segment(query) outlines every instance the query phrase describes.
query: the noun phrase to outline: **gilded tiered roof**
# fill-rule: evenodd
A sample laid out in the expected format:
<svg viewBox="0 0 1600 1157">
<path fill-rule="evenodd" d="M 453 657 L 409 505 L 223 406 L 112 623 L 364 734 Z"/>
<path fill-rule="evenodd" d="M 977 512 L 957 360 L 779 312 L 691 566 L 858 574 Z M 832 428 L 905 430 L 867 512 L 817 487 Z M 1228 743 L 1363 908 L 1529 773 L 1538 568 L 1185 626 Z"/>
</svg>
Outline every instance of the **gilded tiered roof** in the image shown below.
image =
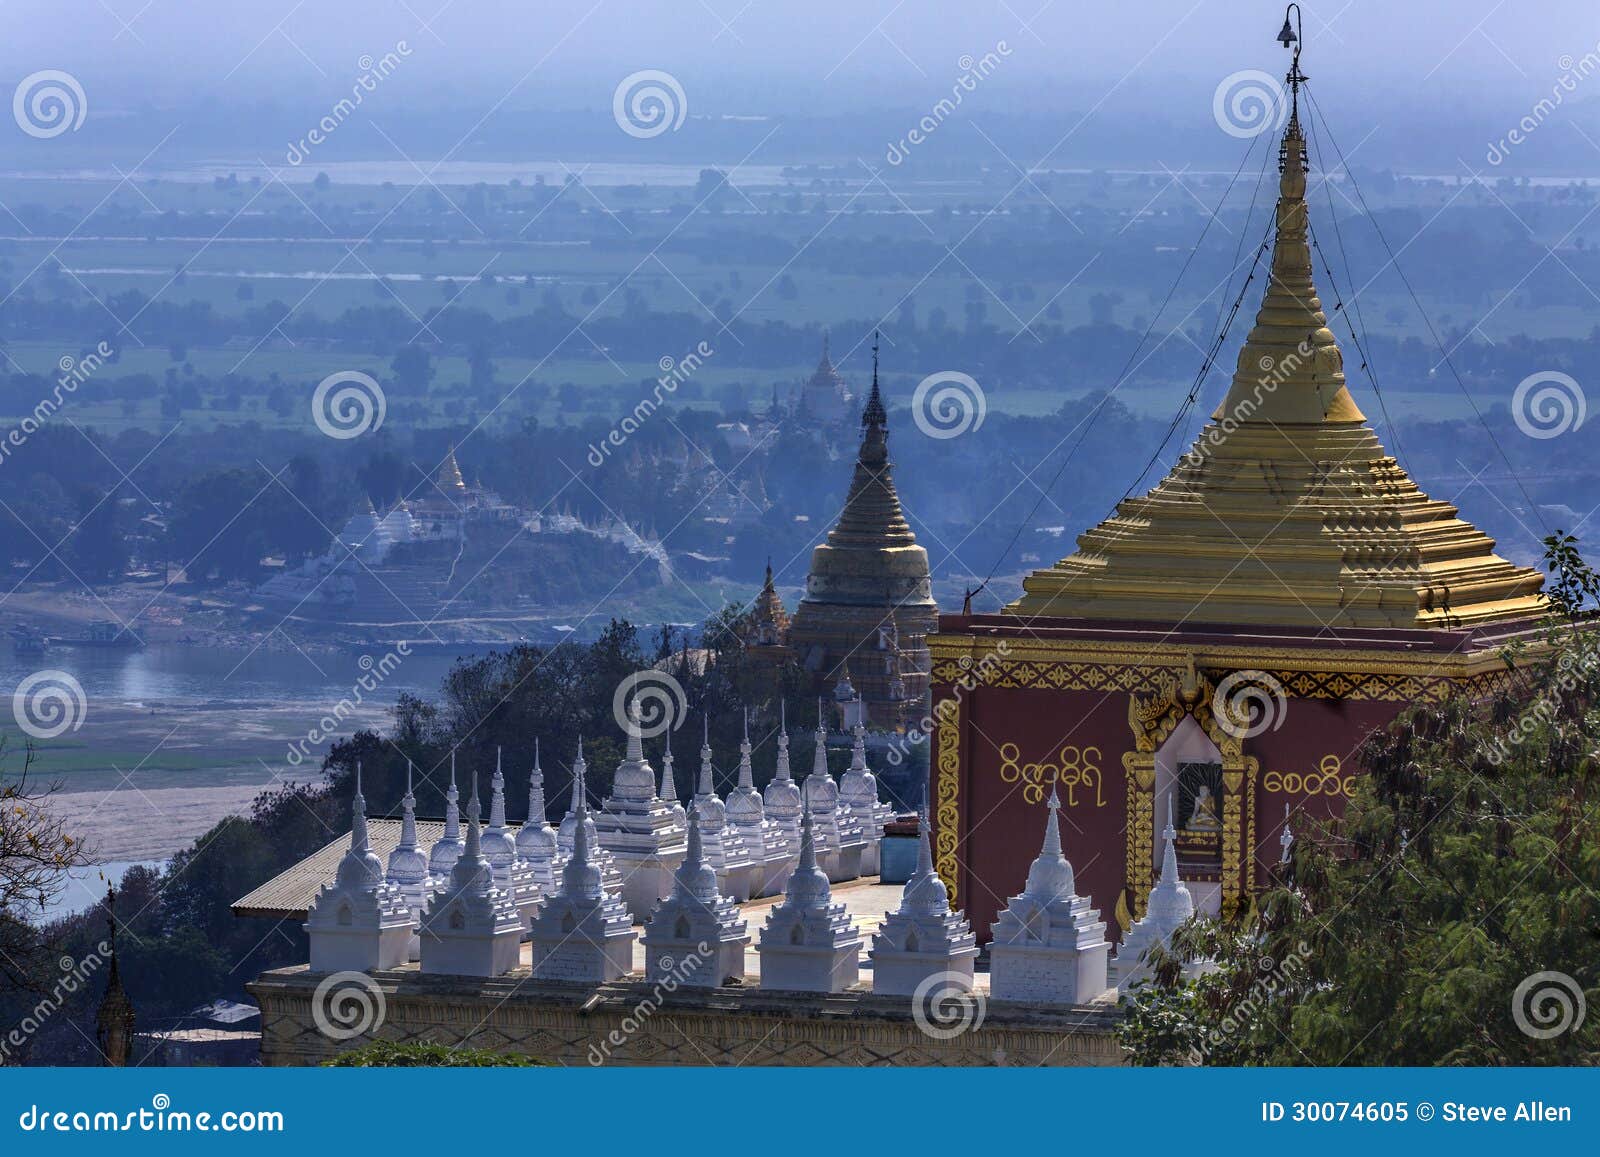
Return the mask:
<svg viewBox="0 0 1600 1157">
<path fill-rule="evenodd" d="M 1024 594 L 1006 610 L 1027 617 L 1325 627 L 1431 628 L 1469 626 L 1531 618 L 1544 613 L 1540 574 L 1497 556 L 1492 539 L 1461 518 L 1456 506 L 1429 498 L 1385 450 L 1346 388 L 1340 350 L 1315 290 L 1308 233 L 1305 144 L 1297 112 L 1284 131 L 1270 281 L 1253 328 L 1240 351 L 1230 391 L 1188 453 L 1153 490 L 1120 503 L 1113 515 L 1078 538 L 1078 552 L 1024 579 Z"/>
</svg>

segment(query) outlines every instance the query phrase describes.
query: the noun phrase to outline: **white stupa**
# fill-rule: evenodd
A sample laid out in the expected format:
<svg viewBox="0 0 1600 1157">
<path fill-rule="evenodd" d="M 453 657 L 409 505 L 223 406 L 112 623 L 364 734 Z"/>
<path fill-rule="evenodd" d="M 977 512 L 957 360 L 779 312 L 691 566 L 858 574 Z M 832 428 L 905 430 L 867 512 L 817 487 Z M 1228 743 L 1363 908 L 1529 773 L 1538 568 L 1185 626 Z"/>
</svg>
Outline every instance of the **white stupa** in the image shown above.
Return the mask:
<svg viewBox="0 0 1600 1157">
<path fill-rule="evenodd" d="M 622 876 L 622 897 L 635 921 L 645 921 L 658 903 L 672 892 L 674 874 L 686 851 L 686 830 L 675 818 L 673 804 L 658 796 L 655 772 L 644 755 L 639 701 L 636 697 L 628 706 L 626 752 L 613 777 L 612 792 L 594 818 L 600 846 L 609 852 Z"/>
<path fill-rule="evenodd" d="M 671 747 L 670 729 L 664 736 L 663 763 L 659 793 L 660 798 L 670 806 L 675 820 L 687 833 L 688 821 L 687 812 L 679 798 L 675 780 L 674 759 Z"/>
<path fill-rule="evenodd" d="M 429 872 L 428 857 L 418 848 L 413 783 L 413 764 L 407 759 L 407 791 L 402 800 L 403 816 L 400 842 L 389 856 L 385 878 L 386 882 L 399 890 L 413 918 L 413 930 L 408 955 L 411 960 L 419 959 L 420 943 L 417 923 L 435 884 Z"/>
<path fill-rule="evenodd" d="M 1043 847 L 1029 871 L 1024 891 L 1010 900 L 993 927 L 993 941 L 990 947 L 991 999 L 1062 1004 L 1085 1004 L 1103 995 L 1109 989 L 1106 930 L 1089 898 L 1076 895 L 1073 868 L 1063 855 L 1059 827 L 1059 798 L 1052 788 Z"/>
<path fill-rule="evenodd" d="M 820 716 L 812 770 L 801 786 L 804 805 L 812 816 L 819 863 L 831 882 L 838 883 L 859 877 L 863 842 L 859 826 L 852 816 L 840 810 L 838 785 L 828 770 L 826 748 L 826 731 Z"/>
<path fill-rule="evenodd" d="M 382 519 L 382 528 L 392 544 L 402 544 L 412 542 L 416 535 L 415 521 L 407 503 L 403 500 L 394 506 Z"/>
<path fill-rule="evenodd" d="M 779 894 L 790 870 L 790 853 L 784 839 L 784 832 L 766 817 L 763 797 L 754 787 L 752 753 L 748 730 L 748 712 L 746 710 L 737 785 L 726 799 L 726 816 L 728 827 L 739 834 L 757 866 L 752 878 L 751 895 L 758 897 Z"/>
<path fill-rule="evenodd" d="M 466 842 L 447 880 L 435 892 L 421 922 L 421 969 L 422 973 L 488 977 L 503 975 L 517 966 L 524 925 L 510 894 L 495 886 L 492 869 L 482 853 L 481 809 L 476 775 L 469 804 Z"/>
<path fill-rule="evenodd" d="M 576 792 L 577 806 L 573 850 L 562 869 L 562 882 L 558 892 L 547 898 L 531 928 L 532 972 L 534 979 L 604 984 L 627 975 L 631 970 L 635 932 L 627 909 L 619 894 L 606 888 L 602 870 L 594 858 L 594 835 L 580 776 Z M 575 769 L 583 767 L 581 748 Z"/>
<path fill-rule="evenodd" d="M 442 882 L 448 877 L 463 849 L 460 830 L 459 794 L 456 779 L 455 752 L 452 748 L 450 780 L 446 795 L 445 827 L 443 835 L 431 848 L 429 858 L 429 872 L 436 880 Z"/>
<path fill-rule="evenodd" d="M 874 992 L 910 996 L 933 977 L 939 977 L 942 991 L 971 991 L 977 951 L 975 936 L 964 916 L 950 909 L 947 886 L 934 870 L 929 839 L 929 824 L 925 813 L 920 817 L 918 866 L 904 888 L 899 909 L 887 914 L 874 936 L 870 953 Z"/>
<path fill-rule="evenodd" d="M 712 988 L 745 976 L 745 953 L 751 938 L 737 906 L 718 891 L 715 869 L 706 861 L 697 816 L 690 814 L 686 856 L 676 872 L 673 893 L 659 904 L 644 931 L 647 979 L 653 983 Z"/>
<path fill-rule="evenodd" d="M 840 808 L 852 818 L 862 833 L 863 841 L 860 869 L 862 875 L 878 875 L 880 868 L 880 850 L 886 824 L 894 818 L 894 808 L 879 799 L 878 783 L 867 762 L 864 725 L 857 723 L 853 729 L 854 740 L 851 763 L 839 780 Z"/>
<path fill-rule="evenodd" d="M 586 789 L 587 766 L 580 736 L 577 757 L 572 769 L 573 779 L 569 808 L 558 829 L 558 857 L 556 865 L 557 887 L 566 861 L 572 854 L 575 844 L 575 835 L 579 820 L 579 801 L 583 802 L 584 823 L 588 829 L 591 861 L 600 868 L 607 892 L 619 892 L 624 881 L 610 853 L 599 843 L 597 826 L 587 806 Z"/>
<path fill-rule="evenodd" d="M 305 928 L 310 942 L 310 967 L 313 972 L 368 971 L 395 968 L 407 961 L 415 921 L 399 889 L 385 882 L 383 865 L 370 845 L 358 762 L 352 806 L 352 835 L 350 849 L 339 863 L 333 883 L 323 886 L 309 907 Z"/>
<path fill-rule="evenodd" d="M 1173 803 L 1169 795 L 1167 824 L 1163 832 L 1164 847 L 1161 875 L 1149 894 L 1146 914 L 1129 929 L 1118 950 L 1113 966 L 1113 982 L 1124 994 L 1135 983 L 1149 978 L 1153 971 L 1145 957 L 1151 947 L 1158 943 L 1167 947 L 1175 930 L 1195 914 L 1195 906 L 1190 892 L 1179 877 L 1175 846 L 1176 831 L 1173 825 Z M 1197 962 L 1184 968 L 1188 975 L 1197 975 L 1205 966 Z"/>
<path fill-rule="evenodd" d="M 839 993 L 859 982 L 859 958 L 863 939 L 843 904 L 832 903 L 829 880 L 818 864 L 813 819 L 808 808 L 802 808 L 801 851 L 782 903 L 772 909 L 758 943 L 761 965 L 760 986 L 764 989 Z"/>
<path fill-rule="evenodd" d="M 788 735 L 786 728 L 786 708 L 782 707 L 775 774 L 763 793 L 764 811 L 788 853 L 774 887 L 774 894 L 783 890 L 798 858 L 802 804 L 800 788 L 792 778 Z"/>
<path fill-rule="evenodd" d="M 501 750 L 497 747 L 496 767 L 492 780 L 490 822 L 482 834 L 482 854 L 490 865 L 496 886 L 511 896 L 526 929 L 529 925 L 543 894 L 534 868 L 519 857 L 515 839 L 507 826 L 505 788 Z"/>
<path fill-rule="evenodd" d="M 715 793 L 712 754 L 709 744 L 709 725 L 707 720 L 701 753 L 701 767 L 697 792 L 690 804 L 691 813 L 697 815 L 706 857 L 716 870 L 720 889 L 738 903 L 750 900 L 753 885 L 762 865 L 746 846 L 740 832 L 727 824 L 726 805 Z"/>
<path fill-rule="evenodd" d="M 530 868 L 543 896 L 554 892 L 557 886 L 556 865 L 559 853 L 558 834 L 548 821 L 542 768 L 539 753 L 539 742 L 536 737 L 536 752 L 534 764 L 530 774 L 527 818 L 517 834 L 516 843 L 517 854 Z"/>
</svg>

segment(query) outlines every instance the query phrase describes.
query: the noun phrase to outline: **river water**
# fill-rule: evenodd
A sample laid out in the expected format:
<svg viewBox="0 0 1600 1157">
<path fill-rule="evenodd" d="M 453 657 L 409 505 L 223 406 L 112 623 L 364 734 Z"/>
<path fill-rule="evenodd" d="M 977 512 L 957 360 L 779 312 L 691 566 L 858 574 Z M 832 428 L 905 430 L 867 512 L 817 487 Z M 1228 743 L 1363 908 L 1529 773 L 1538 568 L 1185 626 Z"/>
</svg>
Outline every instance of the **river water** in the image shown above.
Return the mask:
<svg viewBox="0 0 1600 1157">
<path fill-rule="evenodd" d="M 162 864 L 226 815 L 242 813 L 263 788 L 318 778 L 322 757 L 333 743 L 361 728 L 387 729 L 400 694 L 434 697 L 457 656 L 445 653 L 267 651 L 159 644 L 135 651 L 55 646 L 43 656 L 18 654 L 0 639 L 0 733 L 6 740 L 0 775 L 15 777 L 22 769 L 28 722 L 35 735 L 59 724 L 61 716 L 39 717 L 41 688 L 57 688 L 73 722 L 58 735 L 34 738 L 31 779 L 57 788 L 49 805 L 92 850 L 101 867 L 78 872 L 55 909 L 56 914 L 81 908 L 104 891 L 99 872 L 115 878 L 131 863 Z M 330 715 L 342 701 L 352 708 L 341 720 Z"/>
</svg>

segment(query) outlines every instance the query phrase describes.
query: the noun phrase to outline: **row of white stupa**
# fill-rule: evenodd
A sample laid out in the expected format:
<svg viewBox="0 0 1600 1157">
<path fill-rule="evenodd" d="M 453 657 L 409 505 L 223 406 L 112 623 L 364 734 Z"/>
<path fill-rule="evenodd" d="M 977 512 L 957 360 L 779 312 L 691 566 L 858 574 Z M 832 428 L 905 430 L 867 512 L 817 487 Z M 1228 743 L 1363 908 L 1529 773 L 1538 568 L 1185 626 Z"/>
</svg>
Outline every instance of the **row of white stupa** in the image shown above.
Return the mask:
<svg viewBox="0 0 1600 1157">
<path fill-rule="evenodd" d="M 521 941 L 530 940 L 533 978 L 603 984 L 630 975 L 637 932 L 624 895 L 624 880 L 587 805 L 581 744 L 571 810 L 559 833 L 530 819 L 514 841 L 505 830 L 503 779 L 497 768 L 489 828 L 483 830 L 475 776 L 465 843 L 446 844 L 459 829 L 453 773 L 447 834 L 427 859 L 417 850 L 412 796 L 407 786 L 402 839 L 386 871 L 369 844 L 358 769 L 351 850 L 312 904 L 307 921 L 313 972 L 386 969 L 420 958 L 422 972 L 490 977 L 518 967 Z M 1074 873 L 1061 848 L 1057 799 L 1052 792 L 1043 846 L 1021 891 L 997 918 L 990 950 L 990 996 L 995 1000 L 1083 1004 L 1147 974 L 1146 952 L 1194 914 L 1193 900 L 1178 875 L 1169 815 L 1161 879 L 1151 892 L 1147 915 L 1130 929 L 1115 962 L 1093 901 L 1075 892 Z M 838 992 L 857 984 L 863 936 L 843 905 L 833 902 L 824 848 L 843 808 L 823 820 L 832 792 L 798 791 L 787 773 L 787 736 L 780 740 L 779 797 L 794 804 L 796 853 L 782 868 L 784 899 L 770 911 L 758 945 L 761 988 L 791 991 Z M 652 900 L 642 919 L 648 981 L 711 987 L 745 977 L 745 952 L 752 938 L 725 881 L 739 876 L 717 866 L 712 847 L 727 844 L 721 804 L 710 791 L 709 750 L 704 750 L 701 790 L 686 813 L 684 849 L 664 895 Z M 874 992 L 908 996 L 929 982 L 943 989 L 971 987 L 978 947 L 967 919 L 949 906 L 947 889 L 933 868 L 924 818 L 917 870 L 905 887 L 899 909 L 886 915 L 870 946 Z M 616 784 L 621 792 L 646 768 L 636 724 Z M 770 805 L 751 785 L 749 739 L 745 739 L 737 798 Z M 570 830 L 570 845 L 557 868 L 559 887 L 541 880 L 531 861 L 553 864 Z M 543 816 L 542 779 L 535 762 L 530 817 Z M 811 779 L 834 786 L 820 759 Z M 866 767 L 860 732 L 852 765 Z M 771 865 L 748 879 L 776 879 Z"/>
</svg>

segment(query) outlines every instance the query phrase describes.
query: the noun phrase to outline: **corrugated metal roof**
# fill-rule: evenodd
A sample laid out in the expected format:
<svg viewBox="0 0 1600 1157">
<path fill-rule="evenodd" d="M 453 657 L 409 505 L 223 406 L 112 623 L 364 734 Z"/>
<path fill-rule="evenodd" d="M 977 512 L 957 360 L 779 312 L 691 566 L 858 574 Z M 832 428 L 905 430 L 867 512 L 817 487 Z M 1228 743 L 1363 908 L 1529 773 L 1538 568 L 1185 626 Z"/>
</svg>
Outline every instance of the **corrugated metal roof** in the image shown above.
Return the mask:
<svg viewBox="0 0 1600 1157">
<path fill-rule="evenodd" d="M 339 862 L 349 849 L 351 836 L 348 831 L 315 853 L 259 886 L 230 907 L 237 917 L 290 918 L 305 919 L 310 904 L 322 886 L 333 881 Z M 403 821 L 392 819 L 373 819 L 368 821 L 370 846 L 384 863 L 399 843 Z M 418 846 L 425 852 L 444 835 L 444 822 L 418 820 L 417 825 Z M 521 825 L 507 825 L 507 829 L 514 834 Z"/>
</svg>

